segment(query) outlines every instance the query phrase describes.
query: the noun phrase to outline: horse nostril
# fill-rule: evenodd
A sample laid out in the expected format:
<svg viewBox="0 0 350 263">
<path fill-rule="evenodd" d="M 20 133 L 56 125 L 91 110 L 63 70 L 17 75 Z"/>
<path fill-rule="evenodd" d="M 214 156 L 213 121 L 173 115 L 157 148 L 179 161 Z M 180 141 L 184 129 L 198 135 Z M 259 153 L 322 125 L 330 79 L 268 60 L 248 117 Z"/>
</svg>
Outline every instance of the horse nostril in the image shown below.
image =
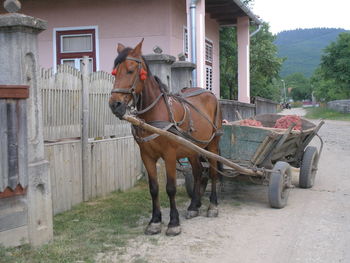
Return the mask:
<svg viewBox="0 0 350 263">
<path fill-rule="evenodd" d="M 112 110 L 116 110 L 119 106 L 120 108 L 121 102 L 113 102 L 110 106 Z"/>
<path fill-rule="evenodd" d="M 110 107 L 114 115 L 115 114 L 118 118 L 122 119 L 122 118 L 126 111 L 126 104 L 125 104 L 122 102 L 114 102 L 110 104 Z"/>
</svg>

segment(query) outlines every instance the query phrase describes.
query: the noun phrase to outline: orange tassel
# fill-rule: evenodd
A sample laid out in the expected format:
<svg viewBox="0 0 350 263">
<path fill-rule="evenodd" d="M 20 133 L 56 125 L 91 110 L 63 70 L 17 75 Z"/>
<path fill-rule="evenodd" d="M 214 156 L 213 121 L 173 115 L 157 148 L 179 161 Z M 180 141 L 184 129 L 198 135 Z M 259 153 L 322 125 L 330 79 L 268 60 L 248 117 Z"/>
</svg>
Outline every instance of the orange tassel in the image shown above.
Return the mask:
<svg viewBox="0 0 350 263">
<path fill-rule="evenodd" d="M 147 71 L 146 71 L 142 68 L 141 67 L 140 74 L 140 80 L 144 81 L 145 80 L 147 79 Z"/>
<path fill-rule="evenodd" d="M 115 67 L 111 73 L 112 75 L 116 76 L 117 72 L 117 69 Z"/>
</svg>

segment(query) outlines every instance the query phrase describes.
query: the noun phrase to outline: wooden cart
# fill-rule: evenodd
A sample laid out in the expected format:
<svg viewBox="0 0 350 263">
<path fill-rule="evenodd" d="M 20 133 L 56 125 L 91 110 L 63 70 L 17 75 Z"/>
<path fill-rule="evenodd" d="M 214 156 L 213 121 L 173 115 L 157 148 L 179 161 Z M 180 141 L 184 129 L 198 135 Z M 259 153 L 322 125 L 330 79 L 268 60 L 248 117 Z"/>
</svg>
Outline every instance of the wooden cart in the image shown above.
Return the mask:
<svg viewBox="0 0 350 263">
<path fill-rule="evenodd" d="M 317 133 L 324 122 L 322 121 L 317 125 L 305 119 L 302 119 L 302 131 L 293 130 L 294 125 L 286 129 L 282 129 L 272 128 L 276 122 L 283 115 L 273 114 L 256 115 L 255 120 L 260 121 L 264 127 L 242 126 L 239 121 L 232 122 L 223 126 L 224 134 L 220 141 L 220 156 L 246 169 L 245 171 L 235 169 L 227 165 L 223 165 L 223 176 L 234 177 L 238 175 L 245 175 L 262 178 L 261 182 L 268 182 L 268 197 L 271 207 L 276 208 L 283 208 L 287 203 L 290 188 L 292 187 L 291 178 L 291 170 L 294 168 L 299 168 L 299 187 L 304 188 L 310 188 L 313 186 L 320 156 L 323 148 L 323 142 L 321 138 Z M 191 178 L 188 173 L 185 175 L 187 191 L 191 196 L 191 189 L 192 185 Z M 316 135 L 321 142 L 319 149 L 313 146 L 307 146 L 310 142 Z"/>
</svg>

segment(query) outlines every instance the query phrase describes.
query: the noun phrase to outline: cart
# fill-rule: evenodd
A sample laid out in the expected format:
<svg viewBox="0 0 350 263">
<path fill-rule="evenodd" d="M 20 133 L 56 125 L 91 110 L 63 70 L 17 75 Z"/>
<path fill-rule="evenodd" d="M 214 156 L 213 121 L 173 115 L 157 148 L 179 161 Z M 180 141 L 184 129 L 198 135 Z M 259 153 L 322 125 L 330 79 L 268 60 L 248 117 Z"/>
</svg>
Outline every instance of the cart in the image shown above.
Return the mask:
<svg viewBox="0 0 350 263">
<path fill-rule="evenodd" d="M 224 133 L 220 141 L 220 156 L 225 158 L 245 169 L 236 169 L 224 164 L 220 172 L 223 176 L 232 177 L 239 175 L 246 175 L 260 178 L 260 181 L 268 183 L 268 199 L 271 207 L 276 208 L 283 208 L 287 203 L 289 192 L 292 187 L 292 170 L 298 170 L 299 174 L 299 187 L 304 188 L 311 188 L 314 184 L 318 163 L 323 147 L 323 142 L 321 138 L 317 133 L 324 123 L 323 121 L 316 125 L 305 119 L 301 118 L 302 122 L 302 131 L 293 130 L 294 125 L 286 129 L 273 128 L 276 121 L 283 115 L 273 114 L 256 115 L 254 119 L 262 123 L 264 127 L 244 126 L 240 125 L 240 120 L 223 125 Z M 186 188 L 190 196 L 193 183 L 192 176 L 185 172 Z M 308 146 L 310 142 L 316 135 L 320 141 L 320 147 Z M 203 185 L 206 184 L 207 179 L 203 178 Z"/>
<path fill-rule="evenodd" d="M 318 132 L 324 122 L 323 120 L 317 125 L 305 119 L 301 119 L 302 123 L 301 131 L 293 130 L 294 124 L 287 129 L 278 129 L 273 127 L 277 119 L 281 118 L 283 115 L 273 114 L 264 114 L 255 116 L 255 120 L 260 121 L 264 127 L 243 126 L 237 121 L 223 125 L 224 133 L 220 141 L 220 155 L 215 154 L 207 151 L 189 141 L 170 132 L 150 125 L 141 120 L 127 114 L 123 118 L 134 125 L 139 126 L 150 132 L 165 136 L 174 141 L 197 152 L 202 156 L 216 160 L 222 165 L 223 172 L 217 171 L 226 176 L 233 176 L 239 174 L 261 178 L 268 183 L 268 199 L 271 207 L 276 208 L 283 208 L 287 203 L 290 188 L 292 188 L 291 169 L 298 169 L 299 173 L 299 186 L 302 188 L 310 188 L 313 186 L 321 153 L 323 148 L 323 142 Z M 191 195 L 193 188 L 193 176 L 185 174 L 185 181 L 188 194 Z M 320 141 L 319 149 L 313 146 L 307 146 L 316 135 Z M 207 178 L 203 178 L 203 189 L 205 189 Z M 230 169 L 231 173 L 224 173 Z"/>
</svg>

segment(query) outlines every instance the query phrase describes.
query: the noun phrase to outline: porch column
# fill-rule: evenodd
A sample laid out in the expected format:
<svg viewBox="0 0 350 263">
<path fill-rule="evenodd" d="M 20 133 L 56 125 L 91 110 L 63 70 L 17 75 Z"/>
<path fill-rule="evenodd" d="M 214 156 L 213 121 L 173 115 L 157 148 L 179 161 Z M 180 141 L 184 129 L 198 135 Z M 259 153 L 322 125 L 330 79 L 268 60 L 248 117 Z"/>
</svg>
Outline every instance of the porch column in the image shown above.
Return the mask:
<svg viewBox="0 0 350 263">
<path fill-rule="evenodd" d="M 248 15 L 243 17 L 238 17 L 237 22 L 237 31 L 238 53 L 238 101 L 248 103 L 250 103 L 250 67 L 249 62 L 250 64 L 249 55 L 250 57 L 249 49 L 250 45 L 249 30 L 249 19 Z"/>
<path fill-rule="evenodd" d="M 206 78 L 205 69 L 205 35 L 206 37 L 205 30 L 205 0 L 201 0 L 197 2 L 196 17 L 197 15 L 197 30 L 196 35 L 197 33 L 197 65 L 196 69 L 197 73 L 197 86 L 203 88 L 205 88 L 206 83 L 205 82 Z"/>
</svg>

